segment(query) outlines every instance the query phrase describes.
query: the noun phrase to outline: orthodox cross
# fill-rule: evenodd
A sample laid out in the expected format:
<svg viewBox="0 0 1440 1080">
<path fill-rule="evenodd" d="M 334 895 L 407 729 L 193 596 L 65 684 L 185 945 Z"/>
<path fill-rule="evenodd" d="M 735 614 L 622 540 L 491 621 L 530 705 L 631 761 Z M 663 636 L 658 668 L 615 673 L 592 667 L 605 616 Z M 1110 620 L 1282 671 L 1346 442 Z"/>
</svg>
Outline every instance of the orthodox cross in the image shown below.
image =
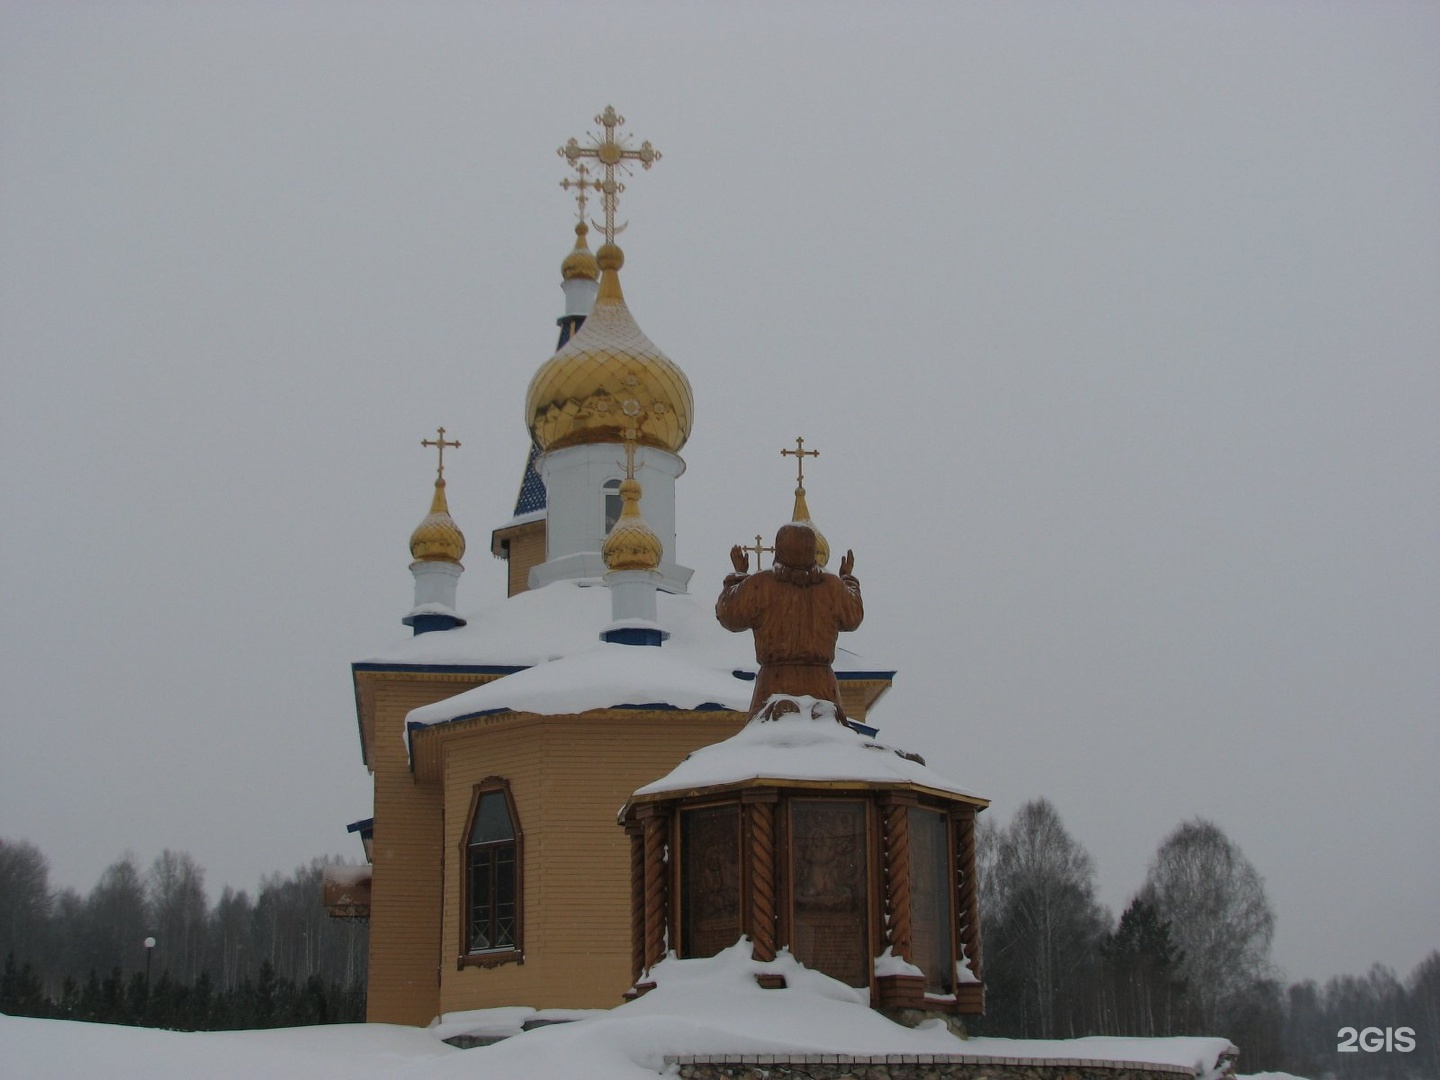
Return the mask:
<svg viewBox="0 0 1440 1080">
<path fill-rule="evenodd" d="M 763 553 L 768 552 L 774 553 L 775 547 L 762 546 L 762 534 L 756 534 L 754 545 L 742 546 L 740 550 L 748 552 L 754 552 L 756 557 L 756 567 L 757 573 L 761 568 L 761 557 Z"/>
<path fill-rule="evenodd" d="M 568 192 L 572 187 L 577 189 L 578 218 L 581 223 L 585 223 L 586 213 L 586 207 L 588 202 L 587 189 L 602 190 L 601 181 L 588 179 L 590 172 L 589 167 L 582 161 L 574 165 L 579 178 L 573 180 L 568 177 L 560 181 L 560 186 Z"/>
<path fill-rule="evenodd" d="M 421 443 L 422 447 L 435 447 L 438 451 L 438 462 L 437 479 L 443 481 L 443 456 L 445 448 L 459 448 L 461 444 L 457 441 L 449 441 L 445 439 L 445 430 L 442 426 L 437 428 L 438 440 L 422 439 Z"/>
<path fill-rule="evenodd" d="M 808 456 L 817 457 L 821 453 L 817 450 L 805 450 L 803 437 L 796 437 L 796 449 L 792 450 L 783 448 L 780 452 L 783 456 L 795 456 L 797 460 L 797 484 L 796 495 L 804 495 L 803 478 L 803 468 L 804 458 Z"/>
<path fill-rule="evenodd" d="M 619 194 L 625 190 L 623 183 L 617 180 L 615 173 L 617 168 L 629 175 L 631 171 L 628 162 L 638 161 L 646 171 L 662 156 L 646 139 L 637 150 L 628 146 L 629 134 L 622 134 L 617 140 L 615 129 L 625 123 L 625 118 L 617 114 L 612 106 L 607 105 L 604 111 L 595 117 L 595 122 L 605 130 L 603 140 L 592 132 L 586 134 L 592 145 L 583 148 L 574 136 L 557 152 L 575 167 L 583 158 L 594 158 L 603 169 L 603 180 L 588 182 L 592 188 L 600 191 L 604 220 L 603 232 L 607 243 L 613 243 L 615 236 L 625 228 L 625 224 L 615 225 L 615 218 Z"/>
</svg>

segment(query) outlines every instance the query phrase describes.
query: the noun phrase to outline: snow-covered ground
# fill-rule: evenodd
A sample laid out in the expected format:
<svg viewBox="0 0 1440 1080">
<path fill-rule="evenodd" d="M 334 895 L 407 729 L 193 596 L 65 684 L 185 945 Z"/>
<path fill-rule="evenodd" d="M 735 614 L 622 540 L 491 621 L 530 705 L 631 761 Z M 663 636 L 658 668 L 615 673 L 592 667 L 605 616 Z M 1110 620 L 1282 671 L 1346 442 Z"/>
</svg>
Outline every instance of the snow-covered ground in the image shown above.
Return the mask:
<svg viewBox="0 0 1440 1080">
<path fill-rule="evenodd" d="M 707 1054 L 951 1054 L 1119 1060 L 1184 1065 L 1213 1080 L 1218 1059 L 1232 1047 L 1225 1039 L 1191 1038 L 1153 1040 L 1098 1038 L 1051 1042 L 956 1038 L 937 1020 L 911 1030 L 892 1023 L 865 1006 L 862 993 L 784 958 L 764 965 L 752 960 L 744 943 L 708 960 L 666 961 L 653 969 L 657 988 L 635 1001 L 573 1022 L 537 1028 L 489 1046 L 460 1051 L 440 1041 L 442 1036 L 518 1028 L 532 1011 L 518 1009 L 451 1015 L 430 1030 L 383 1025 L 353 1025 L 236 1032 L 188 1033 L 0 1016 L 0 1075 L 9 1080 L 328 1080 L 421 1080 L 526 1078 L 530 1080 L 645 1080 L 667 1072 L 665 1056 Z M 785 974 L 788 988 L 762 990 L 752 976 L 760 970 Z"/>
</svg>

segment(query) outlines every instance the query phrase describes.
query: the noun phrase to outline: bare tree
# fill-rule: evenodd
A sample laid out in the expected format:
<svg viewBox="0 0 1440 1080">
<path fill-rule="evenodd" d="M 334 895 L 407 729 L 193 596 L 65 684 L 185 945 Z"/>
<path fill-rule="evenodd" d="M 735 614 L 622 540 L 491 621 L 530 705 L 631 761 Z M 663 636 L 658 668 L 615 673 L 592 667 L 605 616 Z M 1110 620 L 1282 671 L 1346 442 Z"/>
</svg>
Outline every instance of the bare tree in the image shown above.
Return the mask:
<svg viewBox="0 0 1440 1080">
<path fill-rule="evenodd" d="M 1232 1008 L 1240 1008 L 1254 986 L 1270 977 L 1270 949 L 1275 920 L 1259 874 L 1234 843 L 1214 824 L 1199 818 L 1182 825 L 1163 841 L 1148 872 L 1144 893 L 1170 925 L 1170 935 L 1182 954 L 1179 964 L 1201 1024 L 1207 1031 L 1220 1034 Z"/>
<path fill-rule="evenodd" d="M 83 938 L 85 944 L 82 962 L 90 969 L 104 974 L 116 968 L 126 973 L 145 969 L 144 941 L 149 932 L 149 916 L 142 879 L 131 854 L 127 855 L 107 868 L 85 901 Z"/>
<path fill-rule="evenodd" d="M 1429 1070 L 1430 1075 L 1440 1076 L 1440 950 L 1433 951 L 1413 971 L 1409 980 L 1409 990 L 1412 1014 L 1417 1035 L 1417 1047 L 1422 1051 L 1424 1063 L 1421 1067 Z"/>
<path fill-rule="evenodd" d="M 1123 913 L 1115 930 L 1106 936 L 1102 948 L 1108 980 L 1105 986 L 1106 1031 L 1116 1034 L 1150 1037 L 1177 1034 L 1183 1023 L 1184 983 L 1179 971 L 1181 957 L 1172 940 L 1169 923 L 1162 918 L 1155 904 L 1142 895 L 1134 897 Z"/>
<path fill-rule="evenodd" d="M 172 978 L 186 984 L 193 982 L 203 966 L 208 908 L 204 887 L 204 872 L 189 854 L 165 849 L 152 863 L 146 882 L 147 897 L 157 944 L 155 961 L 159 971 L 168 972 Z"/>
<path fill-rule="evenodd" d="M 1001 1011 L 1010 1013 L 1007 1024 L 1014 1033 L 1049 1038 L 1083 1034 L 1092 1028 L 1094 1000 L 1091 990 L 1098 962 L 1098 946 L 1109 920 L 1094 899 L 1094 866 L 1089 854 L 1067 833 L 1054 806 L 1044 799 L 1027 802 L 997 837 L 990 874 L 992 915 L 986 926 L 990 977 L 1000 976 L 997 997 L 1007 992 L 1018 999 L 1001 1005 Z"/>
<path fill-rule="evenodd" d="M 50 911 L 50 893 L 48 881 L 48 861 L 38 848 L 27 842 L 13 842 L 0 839 L 0 961 L 13 952 L 18 961 L 42 961 L 45 950 L 45 933 Z"/>
</svg>

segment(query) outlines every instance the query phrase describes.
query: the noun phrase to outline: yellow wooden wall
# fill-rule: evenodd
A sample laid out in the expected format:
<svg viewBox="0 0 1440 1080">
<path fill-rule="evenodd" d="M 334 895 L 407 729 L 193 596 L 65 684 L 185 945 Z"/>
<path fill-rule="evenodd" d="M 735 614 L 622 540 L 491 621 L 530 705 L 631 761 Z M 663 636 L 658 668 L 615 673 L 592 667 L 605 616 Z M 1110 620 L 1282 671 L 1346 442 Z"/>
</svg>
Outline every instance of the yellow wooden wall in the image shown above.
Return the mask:
<svg viewBox="0 0 1440 1080">
<path fill-rule="evenodd" d="M 359 673 L 355 676 L 368 759 L 374 777 L 374 828 L 367 1015 L 369 1021 L 424 1025 L 438 1013 L 443 820 L 442 789 L 438 783 L 417 784 L 409 766 L 403 731 L 406 714 L 412 709 L 448 697 L 486 681 L 484 677 L 423 673 Z"/>
<path fill-rule="evenodd" d="M 731 736 L 745 719 L 733 712 L 654 712 L 610 710 L 580 716 L 482 718 L 431 733 L 441 739 L 445 795 L 445 860 L 440 1009 L 450 1011 L 519 1004 L 537 1007 L 606 1008 L 619 1004 L 630 983 L 630 894 L 628 841 L 615 816 L 633 790 L 666 774 L 690 751 Z M 492 775 L 509 779 L 523 834 L 523 964 L 508 963 L 491 968 L 460 967 L 464 820 L 475 784 Z"/>
</svg>

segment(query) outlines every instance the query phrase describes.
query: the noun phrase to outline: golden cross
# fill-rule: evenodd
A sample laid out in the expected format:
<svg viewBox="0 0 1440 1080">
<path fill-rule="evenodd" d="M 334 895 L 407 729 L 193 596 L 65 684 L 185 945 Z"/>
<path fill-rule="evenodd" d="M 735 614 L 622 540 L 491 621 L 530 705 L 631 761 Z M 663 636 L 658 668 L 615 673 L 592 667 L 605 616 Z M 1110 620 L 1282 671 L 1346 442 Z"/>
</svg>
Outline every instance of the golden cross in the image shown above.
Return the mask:
<svg viewBox="0 0 1440 1080">
<path fill-rule="evenodd" d="M 605 222 L 603 228 L 606 243 L 613 243 L 615 236 L 625 228 L 625 223 L 616 227 L 615 220 L 619 194 L 625 190 L 623 184 L 616 179 L 614 171 L 618 168 L 628 175 L 631 171 L 627 162 L 638 161 L 646 171 L 663 156 L 646 139 L 637 150 L 628 146 L 629 134 L 622 134 L 617 141 L 615 129 L 625 123 L 625 118 L 617 114 L 612 106 L 607 105 L 604 111 L 595 117 L 595 122 L 604 128 L 605 136 L 603 140 L 593 133 L 586 133 L 592 145 L 584 148 L 573 136 L 557 152 L 574 166 L 583 158 L 593 158 L 603 167 L 604 180 L 589 182 L 593 188 L 600 191 Z"/>
<path fill-rule="evenodd" d="M 784 456 L 797 456 L 797 494 L 804 495 L 803 480 L 803 461 L 806 456 L 818 457 L 820 453 L 818 450 L 805 450 L 803 437 L 797 437 L 795 450 L 783 449 L 779 452 Z"/>
<path fill-rule="evenodd" d="M 762 546 L 762 534 L 755 534 L 755 545 L 743 546 L 740 549 L 747 552 L 754 552 L 756 556 L 756 567 L 757 573 L 761 568 L 761 557 L 763 553 L 768 552 L 774 553 L 774 547 Z"/>
<path fill-rule="evenodd" d="M 446 428 L 437 427 L 438 440 L 422 439 L 421 443 L 422 447 L 434 447 L 438 449 L 438 459 L 437 480 L 443 480 L 443 456 L 445 448 L 459 448 L 461 444 L 457 441 L 447 441 L 444 436 Z"/>
<path fill-rule="evenodd" d="M 576 196 L 578 207 L 578 218 L 581 223 L 585 223 L 586 213 L 586 207 L 588 202 L 587 189 L 601 191 L 601 181 L 588 179 L 590 171 L 587 165 L 582 161 L 574 165 L 579 178 L 573 180 L 568 177 L 560 181 L 560 186 L 568 191 L 572 188 L 578 189 Z"/>
</svg>

